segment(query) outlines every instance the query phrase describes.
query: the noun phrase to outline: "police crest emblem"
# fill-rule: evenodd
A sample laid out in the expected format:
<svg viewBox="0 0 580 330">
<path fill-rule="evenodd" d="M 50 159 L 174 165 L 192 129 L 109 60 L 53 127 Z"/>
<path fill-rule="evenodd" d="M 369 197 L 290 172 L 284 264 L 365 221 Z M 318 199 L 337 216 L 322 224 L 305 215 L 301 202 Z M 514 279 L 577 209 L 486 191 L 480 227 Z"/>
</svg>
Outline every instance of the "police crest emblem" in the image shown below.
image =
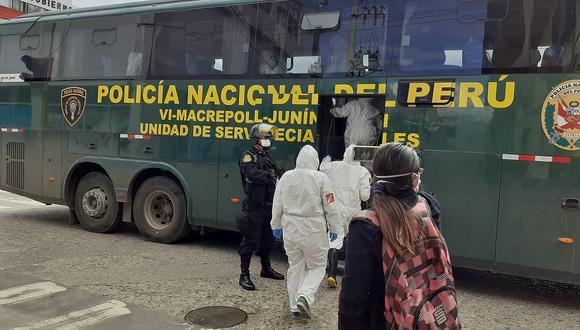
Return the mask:
<svg viewBox="0 0 580 330">
<path fill-rule="evenodd" d="M 572 151 L 580 150 L 580 80 L 570 80 L 560 84 L 553 89 L 546 98 L 543 106 L 541 118 L 542 127 L 549 142 L 562 149 Z"/>
<path fill-rule="evenodd" d="M 71 126 L 75 125 L 79 120 L 84 112 L 85 107 L 86 103 L 86 90 L 82 88 L 78 87 L 69 87 L 61 90 L 61 109 L 64 117 L 69 124 Z"/>
</svg>

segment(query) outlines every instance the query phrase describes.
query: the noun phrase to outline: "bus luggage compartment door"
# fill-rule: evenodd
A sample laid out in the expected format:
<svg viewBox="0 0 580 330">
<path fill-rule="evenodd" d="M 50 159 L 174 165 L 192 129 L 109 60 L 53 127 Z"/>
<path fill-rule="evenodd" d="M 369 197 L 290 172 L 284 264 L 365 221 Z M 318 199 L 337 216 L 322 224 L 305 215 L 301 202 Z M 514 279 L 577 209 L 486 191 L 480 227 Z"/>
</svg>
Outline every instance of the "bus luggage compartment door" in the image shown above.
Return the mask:
<svg viewBox="0 0 580 330">
<path fill-rule="evenodd" d="M 244 151 L 248 149 L 250 145 L 249 141 L 227 140 L 220 140 L 220 151 L 218 187 L 218 199 L 217 216 L 220 228 L 234 230 L 237 228 L 236 217 L 241 211 L 244 194 L 242 186 L 238 161 Z"/>
<path fill-rule="evenodd" d="M 575 250 L 580 241 L 580 209 L 575 208 L 574 200 L 580 199 L 580 182 L 578 178 L 580 171 L 580 162 L 573 157 L 570 163 L 555 163 L 504 159 L 502 166 L 501 202 L 499 215 L 496 266 L 498 270 L 512 273 L 558 281 L 580 283 L 580 254 Z"/>
<path fill-rule="evenodd" d="M 50 131 L 44 131 L 43 148 L 43 177 L 42 184 L 43 196 L 48 198 L 57 199 L 61 199 L 62 183 L 62 160 L 63 134 L 59 131 Z"/>
</svg>

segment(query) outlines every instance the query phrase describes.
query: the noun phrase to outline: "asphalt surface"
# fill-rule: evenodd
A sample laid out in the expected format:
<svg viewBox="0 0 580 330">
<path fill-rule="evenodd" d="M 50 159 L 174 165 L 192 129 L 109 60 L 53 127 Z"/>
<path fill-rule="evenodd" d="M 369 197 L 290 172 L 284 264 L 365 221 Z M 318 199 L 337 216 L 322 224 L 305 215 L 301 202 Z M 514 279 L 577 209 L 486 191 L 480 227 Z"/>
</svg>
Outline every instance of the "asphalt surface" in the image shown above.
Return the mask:
<svg viewBox="0 0 580 330">
<path fill-rule="evenodd" d="M 265 280 L 259 277 L 259 259 L 254 258 L 251 269 L 258 291 L 247 292 L 238 287 L 239 263 L 237 249 L 240 238 L 236 233 L 220 232 L 203 237 L 189 237 L 180 244 L 165 245 L 144 241 L 134 226 L 125 225 L 116 234 L 96 234 L 83 231 L 81 227 L 68 225 L 68 210 L 61 206 L 48 206 L 0 191 L 0 329 L 20 328 L 24 329 L 77 328 L 84 326 L 95 329 L 198 329 L 184 322 L 184 317 L 190 310 L 210 306 L 230 306 L 240 308 L 248 314 L 248 321 L 234 328 L 243 329 L 336 329 L 339 289 L 330 289 L 322 285 L 312 310 L 314 319 L 294 321 L 290 317 L 284 281 Z M 458 269 L 455 271 L 462 323 L 466 329 L 580 329 L 580 287 L 542 282 L 485 272 Z M 277 249 L 272 257 L 274 269 L 285 272 L 287 265 L 282 249 Z"/>
</svg>

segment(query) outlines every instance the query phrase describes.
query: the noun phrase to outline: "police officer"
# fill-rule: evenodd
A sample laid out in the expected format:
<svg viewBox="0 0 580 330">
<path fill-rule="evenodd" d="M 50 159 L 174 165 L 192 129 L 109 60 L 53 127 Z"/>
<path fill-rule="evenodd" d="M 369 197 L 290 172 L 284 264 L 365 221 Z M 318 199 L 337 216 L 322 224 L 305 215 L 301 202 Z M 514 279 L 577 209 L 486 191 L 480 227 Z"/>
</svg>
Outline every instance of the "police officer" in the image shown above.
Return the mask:
<svg viewBox="0 0 580 330">
<path fill-rule="evenodd" d="M 279 171 L 275 163 L 268 154 L 274 127 L 268 124 L 262 123 L 253 126 L 250 133 L 252 140 L 252 147 L 242 154 L 239 164 L 245 195 L 243 206 L 245 216 L 241 219 L 240 228 L 244 235 L 239 250 L 241 261 L 241 273 L 239 281 L 240 286 L 246 290 L 256 290 L 255 286 L 250 277 L 249 268 L 252 255 L 257 251 L 261 259 L 262 270 L 259 276 L 282 281 L 285 277 L 272 269 L 269 258 L 274 239 L 270 225 L 272 210 L 272 204 L 276 183 L 280 175 Z"/>
</svg>

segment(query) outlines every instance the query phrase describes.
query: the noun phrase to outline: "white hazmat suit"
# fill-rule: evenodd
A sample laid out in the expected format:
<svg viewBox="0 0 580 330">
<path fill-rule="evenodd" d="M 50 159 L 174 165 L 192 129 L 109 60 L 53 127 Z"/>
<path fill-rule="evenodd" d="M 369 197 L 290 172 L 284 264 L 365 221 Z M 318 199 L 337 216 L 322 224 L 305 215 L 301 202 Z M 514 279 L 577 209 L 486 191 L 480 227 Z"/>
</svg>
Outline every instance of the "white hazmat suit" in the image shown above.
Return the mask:
<svg viewBox="0 0 580 330">
<path fill-rule="evenodd" d="M 360 98 L 349 102 L 344 105 L 344 106 L 331 109 L 330 111 L 332 115 L 338 118 L 347 118 L 347 125 L 344 136 L 345 146 L 348 146 L 352 144 L 364 146 L 375 145 L 378 137 L 380 122 L 380 113 L 372 104 L 372 98 Z"/>
<path fill-rule="evenodd" d="M 288 257 L 289 267 L 287 274 L 287 285 L 291 312 L 298 312 L 297 299 L 302 295 L 311 306 L 315 299 L 314 295 L 325 275 L 329 244 L 327 228 L 333 233 L 340 233 L 341 220 L 335 205 L 333 188 L 329 178 L 323 173 L 318 171 L 319 162 L 316 150 L 311 145 L 306 145 L 300 151 L 296 160 L 296 168 L 285 173 L 277 185 L 273 201 L 272 217 L 271 224 L 272 229 L 283 229 L 284 248 Z"/>
<path fill-rule="evenodd" d="M 326 174 L 330 178 L 336 194 L 336 199 L 340 206 L 340 211 L 343 229 L 343 233 L 345 233 L 351 219 L 358 215 L 361 210 L 361 201 L 367 201 L 370 196 L 370 190 L 371 176 L 370 172 L 359 163 L 354 161 L 354 144 L 345 149 L 342 161 L 332 161 L 323 160 L 320 166 L 320 171 Z M 345 235 L 339 235 L 337 239 L 330 243 L 330 248 L 337 249 L 341 249 Z"/>
</svg>

